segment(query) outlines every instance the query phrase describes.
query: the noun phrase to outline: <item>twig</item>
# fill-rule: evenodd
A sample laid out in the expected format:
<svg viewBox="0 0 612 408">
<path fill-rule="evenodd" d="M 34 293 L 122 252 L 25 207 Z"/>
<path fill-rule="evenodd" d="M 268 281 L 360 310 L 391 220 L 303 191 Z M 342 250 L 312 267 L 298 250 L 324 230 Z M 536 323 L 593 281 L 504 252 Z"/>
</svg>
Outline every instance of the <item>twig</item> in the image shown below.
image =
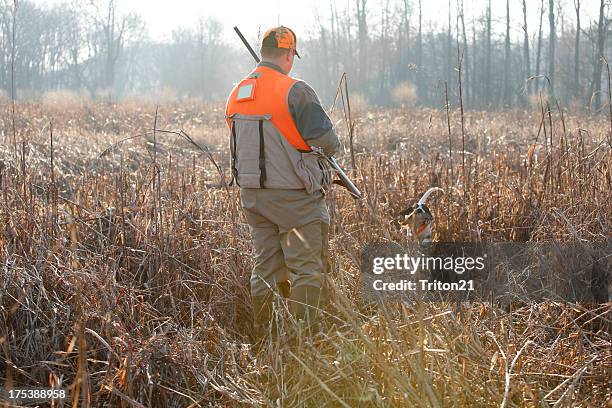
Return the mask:
<svg viewBox="0 0 612 408">
<path fill-rule="evenodd" d="M 602 60 L 604 61 L 606 68 L 607 72 L 608 88 L 608 102 L 609 112 L 610 128 L 610 132 L 608 135 L 608 143 L 611 148 L 612 146 L 612 94 L 611 77 L 609 65 L 607 59 L 603 56 L 602 55 Z"/>
<path fill-rule="evenodd" d="M 110 353 L 111 355 L 115 356 L 119 360 L 120 358 L 108 343 L 96 332 L 92 329 L 85 327 L 84 331 L 92 335 L 98 339 L 107 349 Z"/>
<path fill-rule="evenodd" d="M 290 351 L 287 352 L 306 370 L 309 375 L 317 381 L 322 388 L 336 399 L 343 407 L 348 408 L 352 408 L 329 388 L 320 378 L 316 376 L 314 372 L 303 362 L 294 354 Z"/>
<path fill-rule="evenodd" d="M 458 69 L 457 68 L 458 73 L 459 95 L 460 108 L 461 118 L 462 145 L 462 164 L 464 184 L 464 196 L 466 192 L 465 179 L 465 138 L 464 115 L 463 97 L 462 88 L 462 66 L 463 52 L 460 57 L 459 53 L 459 49 L 457 49 Z"/>
<path fill-rule="evenodd" d="M 448 85 L 445 81 L 445 104 L 447 123 L 448 136 L 449 150 L 449 159 L 448 166 L 450 170 L 449 193 L 449 198 L 447 208 L 447 230 L 449 227 L 449 223 L 452 199 L 452 192 L 454 185 L 454 177 L 452 155 L 452 140 L 450 120 L 450 116 L 448 94 Z"/>
<path fill-rule="evenodd" d="M 571 380 L 582 375 L 589 365 L 600 357 L 601 356 L 597 355 L 590 360 L 586 363 L 572 375 L 570 376 L 556 387 L 548 393 L 542 398 L 542 402 L 548 398 L 552 395 Z"/>
<path fill-rule="evenodd" d="M 12 126 L 13 140 L 15 160 L 15 165 L 16 169 L 18 166 L 17 162 L 18 158 L 17 148 L 16 133 L 15 106 L 15 101 L 16 97 L 14 77 L 15 50 L 15 38 L 16 20 L 17 4 L 17 0 L 14 0 L 13 3 L 12 28 L 11 56 L 11 86 Z"/>
<path fill-rule="evenodd" d="M 353 146 L 355 124 L 352 119 L 350 101 L 348 87 L 347 75 L 345 73 L 344 78 L 344 88 L 346 99 L 347 111 L 349 130 L 349 143 L 351 159 L 351 164 L 353 169 L 356 169 L 356 165 L 354 151 L 354 144 Z"/>
<path fill-rule="evenodd" d="M 138 408 L 147 408 L 142 404 L 132 399 L 123 393 L 121 392 L 116 388 L 114 386 L 104 385 L 104 388 L 108 391 L 120 398 L 122 401 L 126 402 L 131 405 Z"/>
</svg>

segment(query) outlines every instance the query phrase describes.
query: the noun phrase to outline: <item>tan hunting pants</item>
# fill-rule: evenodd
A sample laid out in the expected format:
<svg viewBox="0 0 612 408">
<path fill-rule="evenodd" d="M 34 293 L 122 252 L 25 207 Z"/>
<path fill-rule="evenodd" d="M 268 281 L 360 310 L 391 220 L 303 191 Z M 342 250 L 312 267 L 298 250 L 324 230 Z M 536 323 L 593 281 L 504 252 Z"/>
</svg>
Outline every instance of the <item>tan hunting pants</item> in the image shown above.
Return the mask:
<svg viewBox="0 0 612 408">
<path fill-rule="evenodd" d="M 272 290 L 287 282 L 291 282 L 291 307 L 300 319 L 309 308 L 321 306 L 320 290 L 324 285 L 325 278 L 330 268 L 328 257 L 328 232 L 329 216 L 323 194 L 309 194 L 304 190 L 258 189 L 241 189 L 241 204 L 251 231 L 254 249 L 255 262 L 251 277 L 251 293 L 254 303 L 260 303 L 264 307 Z M 261 324 L 268 320 L 268 312 L 262 312 Z M 258 311 L 254 310 L 256 323 Z"/>
</svg>

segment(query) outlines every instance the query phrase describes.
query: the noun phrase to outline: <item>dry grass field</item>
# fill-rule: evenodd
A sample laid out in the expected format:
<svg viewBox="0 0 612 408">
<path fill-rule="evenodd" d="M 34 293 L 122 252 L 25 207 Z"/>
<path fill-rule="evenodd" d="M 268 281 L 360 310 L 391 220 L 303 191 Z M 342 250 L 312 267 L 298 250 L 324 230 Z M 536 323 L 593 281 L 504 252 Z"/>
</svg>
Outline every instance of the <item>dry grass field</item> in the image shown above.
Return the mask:
<svg viewBox="0 0 612 408">
<path fill-rule="evenodd" d="M 446 191 L 428 202 L 435 217 L 434 238 L 440 241 L 586 241 L 612 247 L 612 218 L 610 121 L 605 117 L 563 114 L 557 109 L 543 115 L 539 107 L 530 112 L 466 113 L 463 137 L 459 111 L 417 109 L 355 109 L 354 166 L 350 173 L 366 196 L 358 203 L 336 186 L 329 196 L 334 297 L 319 335 L 287 343 L 293 324 L 282 302 L 278 301 L 280 339 L 253 348 L 248 339 L 250 317 L 249 276 L 252 263 L 250 235 L 237 202 L 238 189 L 228 186 L 228 137 L 221 105 L 188 102 L 158 106 L 143 103 L 64 105 L 57 103 L 16 105 L 14 135 L 10 104 L 0 106 L 0 379 L 5 388 L 57 385 L 70 391 L 66 406 L 226 407 L 231 406 L 312 407 L 514 407 L 559 406 L 600 407 L 610 403 L 612 370 L 611 305 L 547 302 L 503 308 L 491 303 L 386 303 L 373 310 L 360 302 L 359 258 L 362 247 L 377 240 L 406 240 L 390 223 L 398 212 L 414 202 L 430 186 L 440 186 Z M 346 128 L 336 110 L 334 119 L 347 151 L 340 160 L 351 169 Z M 185 134 L 205 150 L 198 150 Z"/>
</svg>

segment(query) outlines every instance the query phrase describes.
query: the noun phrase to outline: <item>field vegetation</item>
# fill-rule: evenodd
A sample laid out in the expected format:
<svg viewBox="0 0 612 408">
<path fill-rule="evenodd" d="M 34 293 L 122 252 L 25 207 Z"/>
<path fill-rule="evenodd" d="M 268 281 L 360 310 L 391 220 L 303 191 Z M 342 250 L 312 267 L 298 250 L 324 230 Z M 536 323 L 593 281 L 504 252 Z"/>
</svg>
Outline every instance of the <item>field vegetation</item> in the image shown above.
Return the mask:
<svg viewBox="0 0 612 408">
<path fill-rule="evenodd" d="M 360 407 L 419 406 L 567 406 L 598 407 L 610 401 L 612 370 L 611 303 L 570 304 L 554 301 L 501 307 L 494 302 L 462 303 L 437 302 L 387 303 L 372 308 L 360 300 L 359 261 L 362 248 L 371 242 L 407 240 L 391 221 L 432 185 L 446 190 L 429 201 L 435 219 L 434 238 L 441 241 L 587 242 L 612 247 L 611 123 L 605 116 L 574 115 L 541 101 L 529 111 L 469 112 L 408 108 L 386 109 L 362 108 L 353 119 L 353 142 L 337 107 L 332 116 L 347 150 L 341 160 L 365 195 L 359 202 L 337 187 L 327 196 L 332 220 L 331 237 L 333 299 L 319 335 L 295 337 L 295 326 L 282 300 L 277 300 L 278 338 L 253 347 L 249 339 L 251 314 L 248 282 L 253 260 L 249 231 L 240 210 L 237 186 L 229 186 L 228 134 L 221 105 L 196 102 L 153 104 L 134 101 L 115 105 L 85 101 L 63 105 L 62 98 L 49 98 L 43 103 L 17 103 L 14 120 L 9 103 L 0 106 L 0 379 L 5 388 L 55 386 L 69 390 L 69 405 L 179 407 L 188 406 Z"/>
</svg>

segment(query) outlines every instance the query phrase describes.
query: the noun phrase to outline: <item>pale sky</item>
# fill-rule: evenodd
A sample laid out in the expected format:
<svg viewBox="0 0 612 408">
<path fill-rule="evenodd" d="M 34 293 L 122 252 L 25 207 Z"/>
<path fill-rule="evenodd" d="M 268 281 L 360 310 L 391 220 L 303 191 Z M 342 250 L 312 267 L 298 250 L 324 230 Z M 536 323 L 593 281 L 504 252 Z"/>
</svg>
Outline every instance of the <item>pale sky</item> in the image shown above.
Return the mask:
<svg viewBox="0 0 612 408">
<path fill-rule="evenodd" d="M 237 25 L 245 35 L 251 39 L 256 37 L 258 26 L 264 31 L 269 27 L 281 24 L 302 32 L 312 24 L 312 17 L 315 6 L 316 0 L 295 1 L 269 0 L 228 1 L 202 0 L 119 0 L 125 8 L 137 11 L 146 21 L 152 37 L 159 39 L 166 39 L 174 28 L 181 26 L 194 26 L 197 20 L 202 17 L 214 17 L 223 23 L 225 38 L 234 40 L 233 26 Z"/>
<path fill-rule="evenodd" d="M 193 27 L 199 18 L 213 17 L 222 22 L 224 27 L 224 38 L 229 41 L 238 41 L 232 27 L 236 24 L 253 44 L 259 31 L 281 24 L 293 28 L 298 37 L 298 47 L 300 37 L 308 36 L 315 26 L 315 17 L 317 13 L 327 27 L 331 0 L 228 0 L 224 1 L 206 0 L 115 0 L 122 11 L 135 11 L 143 17 L 151 37 L 158 40 L 168 39 L 173 29 L 180 27 Z M 433 24 L 440 28 L 447 25 L 448 17 L 448 0 L 422 0 L 424 30 Z M 473 15 L 476 20 L 484 13 L 487 0 L 464 0 L 466 27 L 469 32 Z M 522 0 L 510 0 L 513 38 L 522 36 Z M 505 0 L 492 0 L 494 29 L 498 35 L 503 35 L 505 20 Z M 390 0 L 367 0 L 370 30 L 377 31 L 382 6 Z M 598 0 L 581 0 L 582 4 L 581 18 L 583 26 L 598 17 Z M 539 21 L 539 0 L 527 0 L 529 32 L 536 32 Z M 573 26 L 575 18 L 574 0 L 555 0 L 562 3 L 567 25 Z M 340 11 L 350 4 L 353 11 L 356 0 L 335 0 L 336 7 Z M 417 12 L 418 0 L 412 0 L 414 9 L 411 25 L 416 28 L 418 16 Z M 66 0 L 33 0 L 38 4 L 58 3 Z M 548 15 L 544 14 L 543 32 L 547 33 Z M 453 9 L 452 22 L 454 26 L 456 15 Z M 452 7 L 456 4 L 457 0 L 451 0 Z"/>
</svg>

